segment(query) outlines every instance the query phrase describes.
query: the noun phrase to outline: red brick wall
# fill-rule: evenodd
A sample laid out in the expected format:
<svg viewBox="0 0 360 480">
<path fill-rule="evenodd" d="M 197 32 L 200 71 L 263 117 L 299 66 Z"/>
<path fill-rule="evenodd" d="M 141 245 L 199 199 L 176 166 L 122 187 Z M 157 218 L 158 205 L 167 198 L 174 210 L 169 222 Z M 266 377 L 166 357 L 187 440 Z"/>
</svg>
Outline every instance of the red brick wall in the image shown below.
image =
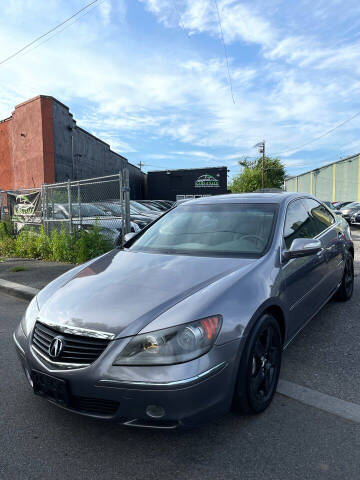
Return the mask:
<svg viewBox="0 0 360 480">
<path fill-rule="evenodd" d="M 44 179 L 44 183 L 55 183 L 55 172 L 54 149 L 54 142 L 53 119 L 52 107 L 53 99 L 48 97 L 41 97 L 41 109 L 42 121 L 43 143 L 43 163 Z"/>
<path fill-rule="evenodd" d="M 9 130 L 11 125 L 12 119 L 10 119 L 0 123 L 0 189 L 8 189 L 12 188 L 12 179 L 11 158 L 10 153 Z"/>
<path fill-rule="evenodd" d="M 52 98 L 40 96 L 16 106 L 10 121 L 0 124 L 0 127 L 8 123 L 7 133 L 3 126 L 3 136 L 0 132 L 0 189 L 14 189 L 40 187 L 44 182 L 49 183 L 55 182 L 54 163 L 54 152 L 52 110 Z M 4 147 L 8 144 L 8 150 Z M 4 161 L 1 160 L 4 155 Z"/>
</svg>

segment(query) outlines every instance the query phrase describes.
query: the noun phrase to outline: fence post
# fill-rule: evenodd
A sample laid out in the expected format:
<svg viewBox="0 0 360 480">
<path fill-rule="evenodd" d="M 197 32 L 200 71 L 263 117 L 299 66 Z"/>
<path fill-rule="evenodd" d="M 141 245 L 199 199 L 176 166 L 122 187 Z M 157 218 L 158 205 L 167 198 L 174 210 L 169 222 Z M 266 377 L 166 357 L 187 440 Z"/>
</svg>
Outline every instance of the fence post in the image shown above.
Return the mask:
<svg viewBox="0 0 360 480">
<path fill-rule="evenodd" d="M 72 210 L 71 191 L 71 182 L 69 178 L 68 181 L 67 189 L 68 193 L 68 201 L 69 219 L 69 233 L 72 234 Z"/>
<path fill-rule="evenodd" d="M 131 231 L 130 222 L 130 198 L 129 177 L 129 173 L 128 169 L 124 169 L 123 174 L 124 181 L 125 211 L 125 233 L 129 233 Z"/>
<path fill-rule="evenodd" d="M 78 205 L 79 219 L 80 229 L 82 224 L 81 206 L 81 194 L 80 187 L 80 183 L 79 181 L 77 186 L 78 188 Z"/>
<path fill-rule="evenodd" d="M 46 234 L 49 235 L 49 231 L 48 212 L 48 192 L 47 188 L 45 184 L 42 184 L 42 191 L 41 195 L 42 201 L 43 221 L 44 226 Z"/>
<path fill-rule="evenodd" d="M 125 212 L 124 205 L 123 186 L 123 177 L 121 172 L 119 172 L 119 195 L 121 210 L 121 244 L 122 246 L 124 242 L 125 220 Z"/>
</svg>

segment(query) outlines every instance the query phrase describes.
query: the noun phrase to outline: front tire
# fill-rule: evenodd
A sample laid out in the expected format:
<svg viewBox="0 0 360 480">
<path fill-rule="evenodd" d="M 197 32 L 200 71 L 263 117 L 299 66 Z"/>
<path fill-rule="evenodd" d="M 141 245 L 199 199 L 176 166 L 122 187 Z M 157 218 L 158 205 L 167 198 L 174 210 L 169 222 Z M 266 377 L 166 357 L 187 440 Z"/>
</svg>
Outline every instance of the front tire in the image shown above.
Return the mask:
<svg viewBox="0 0 360 480">
<path fill-rule="evenodd" d="M 256 414 L 260 413 L 266 409 L 270 404 L 276 391 L 280 371 L 282 354 L 282 342 L 280 329 L 278 323 L 274 317 L 269 314 L 264 314 L 258 321 L 249 336 L 240 362 L 238 378 L 234 396 L 234 405 L 235 409 L 243 413 Z"/>
<path fill-rule="evenodd" d="M 345 260 L 345 265 L 343 277 L 339 288 L 335 295 L 335 298 L 340 301 L 347 301 L 352 297 L 354 284 L 354 267 L 352 254 L 348 253 Z"/>
</svg>

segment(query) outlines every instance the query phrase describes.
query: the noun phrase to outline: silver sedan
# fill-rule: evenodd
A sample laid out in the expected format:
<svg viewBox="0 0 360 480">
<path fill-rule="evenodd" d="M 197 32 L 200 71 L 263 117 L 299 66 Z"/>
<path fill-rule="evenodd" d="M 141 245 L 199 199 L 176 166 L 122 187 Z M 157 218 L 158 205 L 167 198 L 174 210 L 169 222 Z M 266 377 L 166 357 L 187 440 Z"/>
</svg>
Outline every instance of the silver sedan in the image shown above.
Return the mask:
<svg viewBox="0 0 360 480">
<path fill-rule="evenodd" d="M 286 193 L 259 193 L 202 198 L 179 205 L 127 241 L 125 245 L 68 272 L 51 283 L 33 299 L 14 334 L 15 343 L 25 374 L 34 392 L 71 411 L 132 426 L 163 428 L 188 427 L 202 423 L 233 408 L 246 413 L 261 413 L 272 401 L 280 372 L 282 351 L 311 318 L 334 296 L 343 301 L 351 297 L 353 289 L 353 247 L 348 226 L 312 196 Z"/>
</svg>

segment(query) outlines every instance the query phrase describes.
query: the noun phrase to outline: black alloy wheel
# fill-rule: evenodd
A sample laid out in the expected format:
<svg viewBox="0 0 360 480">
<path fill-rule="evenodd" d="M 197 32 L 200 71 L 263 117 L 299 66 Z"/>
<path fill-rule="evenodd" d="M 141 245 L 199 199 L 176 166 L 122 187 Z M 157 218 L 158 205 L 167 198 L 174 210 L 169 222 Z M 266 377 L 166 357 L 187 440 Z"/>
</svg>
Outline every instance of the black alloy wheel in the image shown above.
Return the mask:
<svg viewBox="0 0 360 480">
<path fill-rule="evenodd" d="M 250 334 L 240 363 L 238 379 L 234 399 L 234 404 L 237 409 L 245 413 L 259 413 L 265 410 L 270 404 L 275 393 L 280 371 L 282 352 L 282 342 L 281 335 L 278 323 L 275 318 L 268 314 L 264 314 L 259 320 Z"/>
<path fill-rule="evenodd" d="M 345 266 L 342 281 L 338 290 L 335 295 L 336 299 L 343 301 L 347 301 L 352 297 L 354 285 L 354 270 L 353 259 L 352 254 L 348 253 L 345 259 Z"/>
</svg>

